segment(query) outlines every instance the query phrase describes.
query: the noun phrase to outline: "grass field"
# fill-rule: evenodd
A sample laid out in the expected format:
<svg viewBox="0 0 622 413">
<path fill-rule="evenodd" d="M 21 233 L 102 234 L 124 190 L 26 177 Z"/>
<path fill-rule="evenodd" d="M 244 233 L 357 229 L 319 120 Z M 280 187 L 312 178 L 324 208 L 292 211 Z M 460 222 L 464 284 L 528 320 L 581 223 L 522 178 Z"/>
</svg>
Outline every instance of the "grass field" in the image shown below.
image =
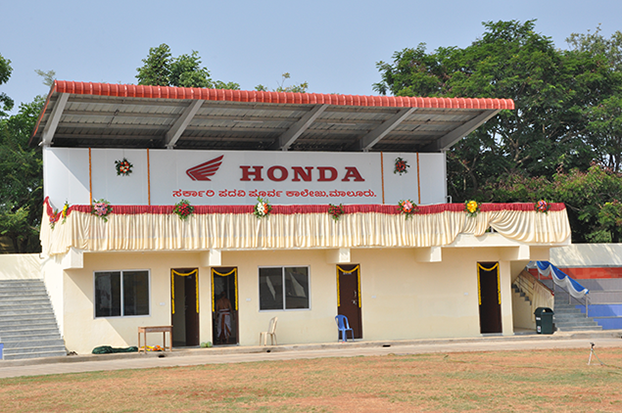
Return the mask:
<svg viewBox="0 0 622 413">
<path fill-rule="evenodd" d="M 622 348 L 600 348 L 597 353 L 605 365 L 587 365 L 589 350 L 505 351 L 501 352 L 404 355 L 397 353 L 385 356 L 259 362 L 185 367 L 129 370 L 4 379 L 0 379 L 0 411 L 7 412 L 314 412 L 410 412 L 414 411 L 563 412 L 622 412 Z"/>
</svg>

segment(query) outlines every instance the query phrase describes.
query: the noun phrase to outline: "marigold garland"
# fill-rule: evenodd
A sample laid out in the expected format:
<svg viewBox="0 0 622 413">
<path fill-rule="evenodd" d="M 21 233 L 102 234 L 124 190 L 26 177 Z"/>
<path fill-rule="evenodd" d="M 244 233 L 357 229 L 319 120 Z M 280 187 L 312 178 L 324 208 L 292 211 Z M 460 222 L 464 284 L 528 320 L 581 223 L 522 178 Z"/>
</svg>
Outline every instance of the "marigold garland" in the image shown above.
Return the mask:
<svg viewBox="0 0 622 413">
<path fill-rule="evenodd" d="M 175 205 L 175 206 L 172 211 L 178 215 L 180 219 L 185 220 L 194 212 L 194 207 L 187 200 L 183 199 Z"/>
</svg>

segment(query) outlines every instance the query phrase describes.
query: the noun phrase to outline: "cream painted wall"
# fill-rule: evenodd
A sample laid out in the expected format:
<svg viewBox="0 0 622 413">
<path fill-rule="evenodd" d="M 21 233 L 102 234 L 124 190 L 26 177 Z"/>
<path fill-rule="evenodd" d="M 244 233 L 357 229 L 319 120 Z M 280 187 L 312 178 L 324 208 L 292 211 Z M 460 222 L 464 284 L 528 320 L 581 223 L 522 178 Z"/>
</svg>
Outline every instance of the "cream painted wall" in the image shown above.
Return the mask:
<svg viewBox="0 0 622 413">
<path fill-rule="evenodd" d="M 421 263 L 416 261 L 414 249 L 360 249 L 351 251 L 351 262 L 361 264 L 361 285 L 363 340 L 390 340 L 447 337 L 471 337 L 480 335 L 477 281 L 477 261 L 499 261 L 501 248 L 444 248 L 442 263 Z M 199 267 L 200 309 L 200 342 L 212 340 L 210 267 L 201 267 L 201 253 L 114 253 L 84 254 L 84 269 L 64 271 L 64 335 L 69 349 L 83 354 L 100 345 L 123 346 L 137 345 L 137 326 L 171 325 L 170 284 L 170 268 Z M 222 266 L 238 266 L 239 324 L 240 346 L 259 345 L 259 332 L 267 330 L 270 319 L 275 316 L 279 318 L 276 332 L 279 344 L 319 343 L 337 341 L 337 334 L 334 318 L 337 313 L 336 266 L 328 258 L 333 256 L 327 250 L 300 250 L 296 251 L 222 251 Z M 149 269 L 151 315 L 147 316 L 95 318 L 93 311 L 93 271 L 129 269 Z M 310 266 L 310 310 L 259 311 L 258 270 L 259 266 Z M 513 334 L 513 327 L 510 261 L 500 261 L 503 334 Z M 148 335 L 148 345 L 161 344 L 161 334 Z"/>
<path fill-rule="evenodd" d="M 68 349 L 82 354 L 91 352 L 94 347 L 104 345 L 123 347 L 137 345 L 137 327 L 144 326 L 171 325 L 170 268 L 199 267 L 199 253 L 106 253 L 94 254 L 84 253 L 84 269 L 65 271 L 65 316 L 64 335 Z M 94 292 L 93 271 L 129 270 L 132 269 L 150 269 L 150 315 L 144 316 L 94 318 Z M 209 307 L 209 271 L 204 268 L 199 268 L 200 304 L 200 336 L 203 337 L 207 332 L 211 332 L 211 315 Z M 151 334 L 147 336 L 149 345 L 162 345 L 162 334 Z"/>
<path fill-rule="evenodd" d="M 326 251 L 322 250 L 308 251 L 270 251 L 222 252 L 223 266 L 238 266 L 240 338 L 240 345 L 259 345 L 259 332 L 267 331 L 270 319 L 276 316 L 278 320 L 276 332 L 278 344 L 326 342 L 337 341 L 337 332 L 334 318 L 337 314 L 336 301 L 336 264 L 328 264 L 326 258 Z M 259 266 L 310 266 L 310 310 L 295 310 L 259 311 L 259 291 L 258 270 Z"/>
<path fill-rule="evenodd" d="M 39 254 L 0 254 L 0 280 L 23 279 L 41 279 L 41 259 L 39 258 Z"/>
</svg>

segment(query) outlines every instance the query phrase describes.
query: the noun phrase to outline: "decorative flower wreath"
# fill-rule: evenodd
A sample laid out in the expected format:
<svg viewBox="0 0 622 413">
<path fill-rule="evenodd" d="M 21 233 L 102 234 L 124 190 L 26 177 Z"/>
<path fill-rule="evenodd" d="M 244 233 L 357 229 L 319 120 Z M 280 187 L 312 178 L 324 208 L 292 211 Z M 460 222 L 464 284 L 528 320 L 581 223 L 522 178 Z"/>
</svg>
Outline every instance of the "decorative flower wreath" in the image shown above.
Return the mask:
<svg viewBox="0 0 622 413">
<path fill-rule="evenodd" d="M 411 167 L 408 165 L 407 161 L 400 157 L 395 158 L 395 163 L 394 174 L 400 173 L 399 174 L 401 175 L 408 172 L 407 168 Z"/>
<path fill-rule="evenodd" d="M 51 229 L 54 229 L 55 226 L 58 221 L 60 220 L 61 216 L 56 209 L 54 209 L 52 215 L 49 216 L 49 222 Z"/>
<path fill-rule="evenodd" d="M 254 207 L 254 214 L 257 218 L 261 218 L 266 217 L 270 214 L 272 210 L 272 206 L 270 205 L 268 200 L 260 197 L 257 198 L 258 202 Z"/>
<path fill-rule="evenodd" d="M 123 160 L 116 160 L 115 163 L 115 167 L 117 174 L 118 175 L 129 176 L 132 172 L 133 165 L 125 158 L 121 159 Z"/>
<path fill-rule="evenodd" d="M 57 209 L 53 209 L 52 215 L 49 216 L 49 220 L 50 226 L 53 230 L 56 224 L 56 223 L 62 219 L 61 223 L 63 224 L 67 221 L 66 220 L 68 213 L 69 204 L 66 201 L 60 213 Z"/>
<path fill-rule="evenodd" d="M 194 207 L 186 200 L 181 200 L 181 201 L 177 203 L 173 209 L 174 210 L 172 211 L 178 215 L 180 219 L 185 220 L 194 212 Z"/>
<path fill-rule="evenodd" d="M 548 202 L 542 199 L 535 203 L 535 208 L 536 212 L 547 213 L 549 210 L 551 206 Z"/>
<path fill-rule="evenodd" d="M 411 217 L 417 210 L 417 206 L 412 200 L 408 199 L 406 200 L 401 200 L 398 202 L 398 206 L 400 210 L 400 213 L 405 214 L 406 218 L 407 219 Z"/>
<path fill-rule="evenodd" d="M 335 221 L 339 221 L 341 214 L 342 216 L 345 212 L 344 208 L 342 204 L 337 205 L 329 204 L 329 208 L 328 211 L 329 213 Z"/>
<path fill-rule="evenodd" d="M 113 209 L 109 202 L 103 199 L 97 201 L 93 199 L 92 209 L 91 213 L 101 218 L 107 223 L 107 216 L 111 213 Z"/>
<path fill-rule="evenodd" d="M 468 216 L 472 217 L 476 217 L 477 215 L 480 211 L 480 204 L 479 204 L 474 200 L 467 200 L 469 201 L 465 201 L 465 206 L 464 211 L 467 212 Z"/>
</svg>

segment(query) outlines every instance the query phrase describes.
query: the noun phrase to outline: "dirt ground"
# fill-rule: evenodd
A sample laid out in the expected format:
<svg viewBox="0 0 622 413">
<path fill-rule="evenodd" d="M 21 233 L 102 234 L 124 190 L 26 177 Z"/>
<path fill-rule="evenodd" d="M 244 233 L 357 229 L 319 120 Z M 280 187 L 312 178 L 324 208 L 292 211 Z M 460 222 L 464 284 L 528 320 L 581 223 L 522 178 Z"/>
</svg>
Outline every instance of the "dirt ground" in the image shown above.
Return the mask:
<svg viewBox="0 0 622 413">
<path fill-rule="evenodd" d="M 589 349 L 407 355 L 394 354 L 383 356 L 262 362 L 90 373 L 32 377 L 0 380 L 0 411 L 5 412 L 92 412 L 164 412 L 218 411 L 233 412 L 362 412 L 461 411 L 512 412 L 517 411 L 622 412 L 622 349 L 600 348 L 597 354 L 606 365 L 601 365 L 596 359 L 588 366 Z"/>
</svg>

